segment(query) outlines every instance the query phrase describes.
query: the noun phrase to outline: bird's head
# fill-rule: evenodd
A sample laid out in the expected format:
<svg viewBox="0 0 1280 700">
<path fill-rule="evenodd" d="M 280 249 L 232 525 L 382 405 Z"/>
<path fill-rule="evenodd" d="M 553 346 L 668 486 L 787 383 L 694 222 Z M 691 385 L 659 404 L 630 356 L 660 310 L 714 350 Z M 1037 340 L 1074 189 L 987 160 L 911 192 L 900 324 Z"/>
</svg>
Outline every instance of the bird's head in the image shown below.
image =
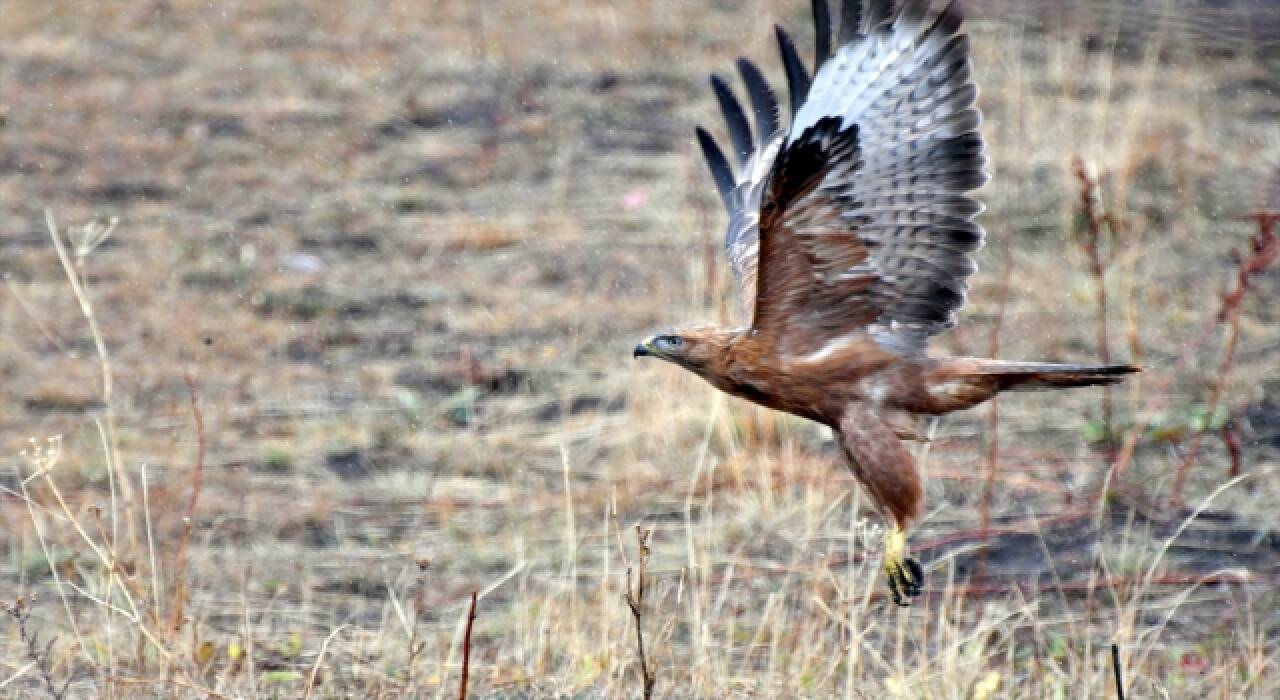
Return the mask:
<svg viewBox="0 0 1280 700">
<path fill-rule="evenodd" d="M 712 324 L 697 323 L 678 326 L 653 335 L 636 346 L 632 357 L 653 357 L 676 364 L 704 377 L 713 372 L 725 361 L 725 356 L 730 344 L 739 332 L 727 330 Z"/>
</svg>

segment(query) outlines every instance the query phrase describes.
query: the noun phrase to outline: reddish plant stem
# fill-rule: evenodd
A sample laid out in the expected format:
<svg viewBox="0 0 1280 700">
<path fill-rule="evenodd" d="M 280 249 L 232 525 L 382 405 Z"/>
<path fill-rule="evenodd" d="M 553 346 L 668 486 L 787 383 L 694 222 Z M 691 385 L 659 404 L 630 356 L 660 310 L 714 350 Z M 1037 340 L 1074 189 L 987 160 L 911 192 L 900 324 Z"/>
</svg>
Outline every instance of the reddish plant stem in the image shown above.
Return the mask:
<svg viewBox="0 0 1280 700">
<path fill-rule="evenodd" d="M 1220 306 L 1219 314 L 1206 320 L 1196 337 L 1184 346 L 1181 353 L 1164 378 L 1147 399 L 1137 421 L 1129 431 L 1117 457 L 1114 461 L 1111 476 L 1097 494 L 1097 502 L 1100 508 L 1107 490 L 1123 473 L 1131 462 L 1141 436 L 1155 414 L 1164 403 L 1170 386 L 1219 322 L 1224 313 Z M 1280 219 L 1280 214 L 1270 213 L 1260 213 L 1254 215 L 1265 238 L 1269 239 L 1270 257 L 1274 258 L 1280 248 L 1274 235 L 1274 226 Z M 1243 298 L 1243 289 L 1238 289 L 1223 298 L 1223 305 L 1240 302 Z"/>
<path fill-rule="evenodd" d="M 643 634 L 643 613 L 642 609 L 647 563 L 650 552 L 648 542 L 653 529 L 642 529 L 637 524 L 636 531 L 638 546 L 637 569 L 636 583 L 632 584 L 632 569 L 628 563 L 627 570 L 627 587 L 625 599 L 632 614 L 635 625 L 638 657 L 642 682 L 642 698 L 648 700 L 652 697 L 657 675 L 649 666 L 645 650 Z"/>
<path fill-rule="evenodd" d="M 1226 325 L 1226 336 L 1206 409 L 1205 426 L 1193 436 L 1177 472 L 1170 496 L 1170 504 L 1176 507 L 1182 503 L 1182 492 L 1188 475 L 1197 457 L 1205 435 L 1212 427 L 1212 419 L 1222 398 L 1227 379 L 1233 364 L 1238 341 L 1239 322 L 1242 314 L 1244 298 L 1250 287 L 1253 276 L 1263 271 L 1280 255 L 1280 238 L 1273 232 L 1278 215 L 1260 213 L 1254 216 L 1258 226 L 1258 233 L 1250 238 L 1250 247 L 1247 255 L 1235 254 L 1237 271 L 1234 289 L 1223 296 L 1215 321 Z"/>
<path fill-rule="evenodd" d="M 205 433 L 202 412 L 199 405 L 199 396 L 197 388 L 189 370 L 184 369 L 183 377 L 188 389 L 191 408 L 197 436 L 197 455 L 192 474 L 192 485 L 190 497 L 185 511 L 179 544 L 175 555 L 174 574 L 174 606 L 171 612 L 168 628 L 169 634 L 174 635 L 181 625 L 185 594 L 185 573 L 186 557 L 196 506 L 200 495 L 203 477 L 206 446 Z"/>
<path fill-rule="evenodd" d="M 1108 339 L 1108 308 L 1104 277 L 1105 273 L 1098 256 L 1096 245 L 1091 245 L 1089 253 L 1090 257 L 1090 272 L 1094 282 L 1096 301 L 1096 339 L 1100 362 L 1105 365 L 1111 364 L 1111 356 Z M 1102 388 L 1103 393 L 1102 406 L 1102 418 L 1105 440 L 1109 444 L 1112 438 L 1112 387 L 1105 384 Z"/>
<path fill-rule="evenodd" d="M 471 644 L 473 624 L 477 615 L 477 591 L 471 592 L 471 598 L 464 638 L 463 655 L 459 692 L 459 700 L 467 700 L 467 691 L 471 650 Z"/>
<path fill-rule="evenodd" d="M 1275 232 L 1275 228 L 1280 219 L 1280 212 L 1256 212 L 1251 216 L 1258 228 L 1258 233 L 1251 237 L 1249 255 L 1238 261 L 1237 284 L 1236 288 L 1224 297 L 1218 316 L 1220 322 L 1226 320 L 1229 310 L 1239 306 L 1250 287 L 1252 277 L 1266 269 L 1280 254 L 1280 241 Z"/>
<path fill-rule="evenodd" d="M 1097 348 L 1101 362 L 1106 365 L 1111 363 L 1108 335 L 1108 304 L 1105 283 L 1105 273 L 1110 261 L 1104 261 L 1100 246 L 1103 225 L 1106 224 L 1114 236 L 1116 228 L 1116 219 L 1108 213 L 1101 211 L 1098 202 L 1098 184 L 1088 173 L 1084 162 L 1078 155 L 1072 159 L 1073 172 L 1079 184 L 1081 211 L 1085 226 L 1078 233 L 1078 241 L 1088 261 L 1089 273 L 1094 286 L 1096 315 L 1095 327 Z M 1110 386 L 1103 386 L 1102 416 L 1104 441 L 1110 445 L 1112 438 L 1112 395 Z"/>
<path fill-rule="evenodd" d="M 1239 476 L 1241 469 L 1242 452 L 1240 443 L 1238 437 L 1235 432 L 1234 424 L 1229 420 L 1223 427 L 1221 431 L 1221 436 L 1230 459 L 1227 476 L 1228 480 Z"/>
<path fill-rule="evenodd" d="M 1170 504 L 1175 507 L 1182 503 L 1182 492 L 1188 475 L 1197 457 L 1205 435 L 1211 428 L 1214 414 L 1220 401 L 1227 376 L 1233 361 L 1238 338 L 1238 323 L 1240 316 L 1240 309 L 1238 306 L 1231 311 L 1227 327 L 1227 335 L 1221 357 L 1205 411 L 1205 427 L 1192 436 L 1183 459 L 1178 468 L 1169 498 Z"/>
</svg>

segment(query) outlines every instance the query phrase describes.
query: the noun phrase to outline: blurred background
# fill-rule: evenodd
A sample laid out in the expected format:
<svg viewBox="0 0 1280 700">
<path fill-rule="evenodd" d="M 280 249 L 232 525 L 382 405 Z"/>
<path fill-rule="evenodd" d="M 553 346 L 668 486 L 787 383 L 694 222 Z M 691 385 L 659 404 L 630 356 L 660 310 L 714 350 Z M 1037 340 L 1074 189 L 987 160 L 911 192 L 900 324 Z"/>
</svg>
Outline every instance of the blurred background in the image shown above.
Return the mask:
<svg viewBox="0 0 1280 700">
<path fill-rule="evenodd" d="M 578 2 L 6 2 L 0 33 L 0 595 L 8 612 L 0 636 L 0 693 L 22 697 L 65 689 L 67 696 L 454 697 L 466 656 L 473 697 L 638 697 L 642 689 L 632 612 L 623 597 L 641 559 L 636 528 L 651 529 L 640 622 L 658 697 L 1096 697 L 1115 692 L 1109 645 L 1116 642 L 1129 692 L 1142 697 L 1274 697 L 1280 580 L 1280 274 L 1265 212 L 1280 210 L 1280 9 L 1270 1 L 965 2 L 993 179 L 981 192 L 988 240 L 960 326 L 938 340 L 934 352 L 1054 361 L 1135 361 L 1146 373 L 1112 390 L 1014 396 L 941 422 L 923 459 L 929 478 L 927 514 L 912 543 L 929 572 L 928 593 L 909 611 L 891 606 L 880 574 L 878 526 L 824 429 L 727 399 L 685 372 L 630 360 L 636 340 L 677 320 L 737 318 L 720 249 L 725 218 L 694 142 L 694 125 L 723 129 L 706 77 L 747 55 L 783 90 L 772 25 L 783 24 L 810 58 L 813 31 L 805 0 Z M 466 633 L 471 592 L 479 592 L 474 631 Z"/>
</svg>

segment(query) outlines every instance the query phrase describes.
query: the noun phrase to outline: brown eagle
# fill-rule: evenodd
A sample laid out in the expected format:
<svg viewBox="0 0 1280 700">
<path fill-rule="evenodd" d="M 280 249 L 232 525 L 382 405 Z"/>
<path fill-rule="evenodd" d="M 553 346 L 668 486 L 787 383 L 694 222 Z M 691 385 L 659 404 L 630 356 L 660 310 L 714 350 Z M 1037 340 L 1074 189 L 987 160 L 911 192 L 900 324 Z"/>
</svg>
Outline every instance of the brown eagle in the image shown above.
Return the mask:
<svg viewBox="0 0 1280 700">
<path fill-rule="evenodd" d="M 983 228 L 973 220 L 983 207 L 967 193 L 988 181 L 968 40 L 955 1 L 936 9 L 930 0 L 908 0 L 898 10 L 890 0 L 844 1 L 833 50 L 831 16 L 826 0 L 814 0 L 816 67 L 812 80 L 786 32 L 775 29 L 789 89 L 792 122 L 783 128 L 776 98 L 757 67 L 745 58 L 736 62 L 754 114 L 754 134 L 740 103 L 721 76 L 710 81 L 726 120 L 734 167 L 704 128 L 696 133 L 729 218 L 726 248 L 750 326 L 732 329 L 706 323 L 680 325 L 649 338 L 635 348 L 634 355 L 661 358 L 693 372 L 726 393 L 827 425 L 833 430 L 855 476 L 893 528 L 886 539 L 884 565 L 895 602 L 903 606 L 920 593 L 924 574 L 918 562 L 907 556 L 906 531 L 922 511 L 922 482 L 905 440 L 923 440 L 918 419 L 973 407 L 1006 390 L 1066 388 L 1115 383 L 1139 368 L 1129 365 L 1072 365 L 928 356 L 927 339 L 952 326 L 976 267 L 970 255 L 983 244 Z"/>
</svg>

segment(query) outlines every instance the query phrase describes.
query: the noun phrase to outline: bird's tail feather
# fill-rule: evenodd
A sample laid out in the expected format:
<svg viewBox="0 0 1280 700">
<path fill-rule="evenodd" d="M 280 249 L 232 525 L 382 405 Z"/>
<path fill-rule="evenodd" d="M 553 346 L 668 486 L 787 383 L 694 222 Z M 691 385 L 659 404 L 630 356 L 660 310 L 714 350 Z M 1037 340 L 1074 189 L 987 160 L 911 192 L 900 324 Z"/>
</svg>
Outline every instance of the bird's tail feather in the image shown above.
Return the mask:
<svg viewBox="0 0 1280 700">
<path fill-rule="evenodd" d="M 1125 364 L 1089 365 L 1028 362 L 1014 362 L 995 360 L 981 360 L 972 368 L 971 373 L 978 376 L 988 376 L 994 378 L 999 391 L 1018 390 L 1034 390 L 1079 387 L 1114 384 L 1122 381 L 1127 375 L 1140 372 L 1141 367 Z"/>
<path fill-rule="evenodd" d="M 922 413 L 941 414 L 973 407 L 1005 391 L 1056 389 L 1114 384 L 1123 380 L 1128 375 L 1142 370 L 1138 366 L 1119 364 L 1095 365 L 1025 362 L 1015 362 L 978 358 L 953 358 L 940 363 L 932 374 L 926 378 L 928 397 L 916 410 Z"/>
</svg>

